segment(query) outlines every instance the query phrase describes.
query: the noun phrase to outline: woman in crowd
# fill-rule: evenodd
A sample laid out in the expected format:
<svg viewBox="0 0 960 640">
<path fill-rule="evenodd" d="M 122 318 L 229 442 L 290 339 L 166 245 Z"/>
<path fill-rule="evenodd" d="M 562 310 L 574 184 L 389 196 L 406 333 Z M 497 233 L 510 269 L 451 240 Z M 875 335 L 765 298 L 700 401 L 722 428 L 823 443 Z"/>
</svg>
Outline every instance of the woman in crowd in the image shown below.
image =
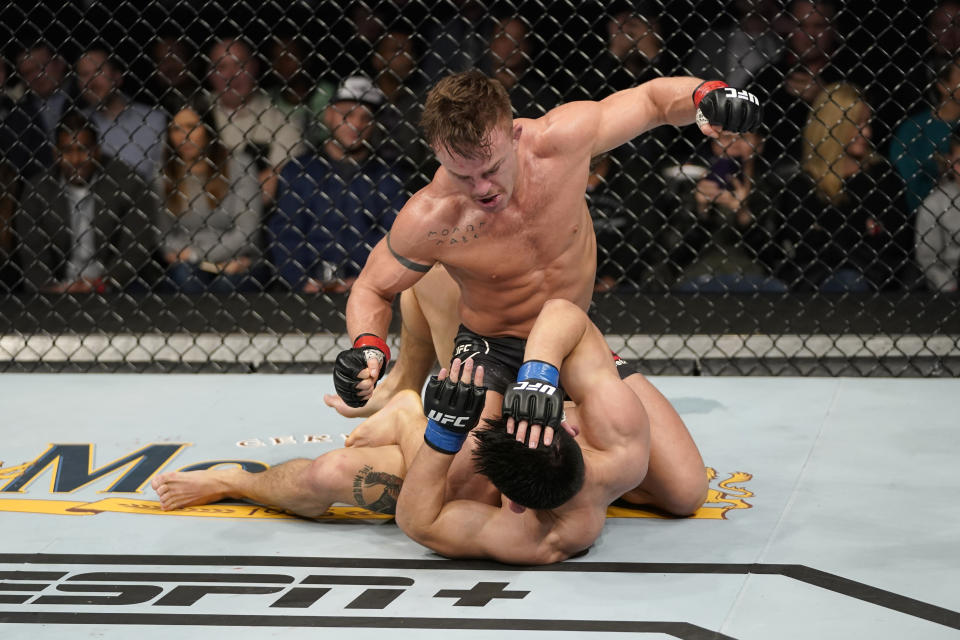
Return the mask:
<svg viewBox="0 0 960 640">
<path fill-rule="evenodd" d="M 256 284 L 250 273 L 258 254 L 257 237 L 261 218 L 262 204 L 254 160 L 240 150 L 231 155 L 219 141 L 209 108 L 202 103 L 194 102 L 181 107 L 173 116 L 168 127 L 166 151 L 159 181 L 160 210 L 158 224 L 161 234 L 162 257 L 167 267 L 167 275 L 176 288 L 186 293 L 216 292 L 221 293 L 254 288 Z"/>
<path fill-rule="evenodd" d="M 778 210 L 786 218 L 778 239 L 788 254 L 779 276 L 796 289 L 829 292 L 861 292 L 884 289 L 903 289 L 909 276 L 912 233 L 903 196 L 904 182 L 886 160 L 877 154 L 871 142 L 871 109 L 855 86 L 847 83 L 835 83 L 826 86 L 815 100 L 803 132 L 802 171 L 786 185 Z"/>
</svg>

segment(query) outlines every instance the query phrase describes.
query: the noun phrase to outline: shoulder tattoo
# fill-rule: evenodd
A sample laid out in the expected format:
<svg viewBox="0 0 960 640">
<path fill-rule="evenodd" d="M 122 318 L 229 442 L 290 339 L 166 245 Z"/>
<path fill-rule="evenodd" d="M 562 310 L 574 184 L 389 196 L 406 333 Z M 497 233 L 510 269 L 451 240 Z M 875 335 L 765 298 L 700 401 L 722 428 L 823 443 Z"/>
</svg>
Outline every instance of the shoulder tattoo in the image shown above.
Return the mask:
<svg viewBox="0 0 960 640">
<path fill-rule="evenodd" d="M 434 242 L 438 246 L 450 246 L 466 244 L 472 240 L 479 239 L 482 234 L 482 228 L 487 222 L 482 221 L 477 224 L 467 224 L 455 226 L 451 228 L 443 228 L 439 230 L 432 230 L 427 232 L 427 238 Z"/>
</svg>

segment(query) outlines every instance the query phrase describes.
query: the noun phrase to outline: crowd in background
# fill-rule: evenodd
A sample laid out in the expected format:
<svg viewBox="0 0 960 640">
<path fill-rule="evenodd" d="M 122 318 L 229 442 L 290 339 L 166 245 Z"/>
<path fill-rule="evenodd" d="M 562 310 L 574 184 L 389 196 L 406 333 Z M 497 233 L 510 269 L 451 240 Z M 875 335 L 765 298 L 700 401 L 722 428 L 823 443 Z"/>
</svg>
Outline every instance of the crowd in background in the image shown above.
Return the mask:
<svg viewBox="0 0 960 640">
<path fill-rule="evenodd" d="M 419 109 L 427 89 L 446 73 L 478 67 L 505 84 L 518 117 L 538 117 L 567 100 L 597 99 L 656 77 L 681 74 L 722 80 L 759 96 L 766 120 L 759 132 L 708 140 L 694 128 L 660 127 L 594 161 L 585 198 L 598 236 L 598 290 L 702 292 L 826 292 L 921 291 L 956 292 L 960 245 L 960 0 L 945 0 L 916 16 L 920 41 L 894 30 L 858 51 L 843 28 L 843 4 L 822 0 L 737 0 L 683 42 L 662 3 L 604 3 L 605 12 L 555 24 L 514 5 L 461 1 L 433 14 L 419 4 L 398 1 L 347 4 L 339 28 L 313 40 L 288 23 L 255 40 L 241 29 L 212 29 L 201 37 L 185 25 L 165 24 L 142 52 L 150 67 L 135 74 L 114 43 L 90 39 L 71 50 L 48 38 L 15 39 L 0 66 L 0 290 L 19 293 L 293 291 L 303 293 L 345 293 L 409 195 L 428 182 L 438 165 L 418 133 Z"/>
</svg>

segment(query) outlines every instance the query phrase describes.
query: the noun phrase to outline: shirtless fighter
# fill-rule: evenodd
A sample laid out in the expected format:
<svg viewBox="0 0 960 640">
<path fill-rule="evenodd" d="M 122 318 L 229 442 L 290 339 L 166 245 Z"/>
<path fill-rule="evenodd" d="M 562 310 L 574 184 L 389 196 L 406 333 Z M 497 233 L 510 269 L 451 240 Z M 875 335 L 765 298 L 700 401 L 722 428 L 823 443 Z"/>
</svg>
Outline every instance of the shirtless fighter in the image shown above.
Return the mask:
<svg viewBox="0 0 960 640">
<path fill-rule="evenodd" d="M 604 527 L 606 507 L 619 497 L 645 485 L 650 478 L 650 422 L 642 402 L 629 385 L 621 380 L 603 337 L 578 306 L 563 300 L 549 300 L 545 305 L 527 343 L 521 371 L 533 369 L 561 384 L 578 406 L 567 405 L 570 427 L 545 435 L 539 447 L 517 441 L 504 423 L 478 427 L 473 457 L 495 489 L 469 498 L 451 496 L 447 480 L 449 467 L 480 418 L 485 393 L 482 368 L 455 358 L 448 377 L 445 369 L 428 384 L 423 406 L 418 395 L 408 389 L 395 395 L 380 413 L 360 425 L 351 437 L 357 444 L 327 453 L 314 461 L 294 460 L 255 475 L 236 468 L 165 474 L 153 481 L 164 508 L 239 496 L 309 515 L 320 515 L 335 501 L 382 509 L 396 503 L 397 524 L 414 540 L 445 556 L 487 558 L 509 563 L 542 564 L 564 560 L 590 547 Z M 311 488 L 289 481 L 294 477 L 311 478 Z"/>
<path fill-rule="evenodd" d="M 347 405 L 356 407 L 366 403 L 391 356 L 385 341 L 394 296 L 415 284 L 435 264 L 442 264 L 460 287 L 459 316 L 461 324 L 453 356 L 474 356 L 475 364 L 484 366 L 490 415 L 498 415 L 503 389 L 514 380 L 522 357 L 524 342 L 546 299 L 566 299 L 586 310 L 592 294 L 596 264 L 596 241 L 585 198 L 590 160 L 661 124 L 686 125 L 696 120 L 705 134 L 716 138 L 722 131 L 741 132 L 758 126 L 761 113 L 758 98 L 717 81 L 705 82 L 689 77 L 660 78 L 614 94 L 598 102 L 585 101 L 563 104 L 537 120 L 512 118 L 510 101 L 501 84 L 476 70 L 445 77 L 427 95 L 421 126 L 441 165 L 430 184 L 414 195 L 401 210 L 388 235 L 373 249 L 348 299 L 346 316 L 353 347 L 338 355 L 334 375 L 337 392 Z"/>
<path fill-rule="evenodd" d="M 437 361 L 450 362 L 453 338 L 458 323 L 455 311 L 460 294 L 457 286 L 440 265 L 435 267 L 412 288 L 401 295 L 401 354 L 395 366 L 366 406 L 355 410 L 344 405 L 338 396 L 326 396 L 327 403 L 351 418 L 375 406 L 382 410 L 356 428 L 346 441 L 346 448 L 336 449 L 317 458 L 291 460 L 260 473 L 250 473 L 239 469 L 221 468 L 199 471 L 162 473 L 151 482 L 165 510 L 210 503 L 226 498 L 243 499 L 288 510 L 307 517 L 319 517 L 334 503 L 351 504 L 383 513 L 396 514 L 397 499 L 408 467 L 423 442 L 425 420 L 419 395 L 425 379 Z M 647 466 L 645 478 L 621 496 L 630 503 L 652 505 L 681 517 L 692 513 L 703 504 L 708 489 L 702 458 L 684 423 L 667 399 L 641 373 L 633 372 L 623 380 L 640 400 L 645 411 L 637 416 L 649 422 L 649 456 L 630 461 Z M 500 494 L 488 483 L 482 487 L 474 487 L 473 498 L 482 497 L 486 504 L 497 504 Z M 458 456 L 467 458 L 468 468 L 473 469 L 471 458 L 475 440 L 469 439 Z M 565 407 L 573 423 L 576 415 L 571 402 Z M 619 374 L 630 365 L 620 361 Z M 606 360 L 614 361 L 607 350 Z"/>
</svg>

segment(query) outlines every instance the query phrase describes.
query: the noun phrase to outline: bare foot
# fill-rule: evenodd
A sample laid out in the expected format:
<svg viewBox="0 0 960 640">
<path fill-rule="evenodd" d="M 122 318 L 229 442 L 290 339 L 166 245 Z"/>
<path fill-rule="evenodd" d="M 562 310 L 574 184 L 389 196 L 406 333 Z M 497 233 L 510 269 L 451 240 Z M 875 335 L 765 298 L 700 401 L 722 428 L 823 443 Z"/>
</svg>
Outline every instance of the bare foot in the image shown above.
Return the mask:
<svg viewBox="0 0 960 640">
<path fill-rule="evenodd" d="M 394 395 L 382 409 L 356 427 L 348 437 L 345 443 L 346 447 L 361 446 L 382 446 L 398 444 L 399 427 L 402 421 L 423 414 L 423 409 L 419 394 L 410 390 L 403 390 Z"/>
<path fill-rule="evenodd" d="M 163 510 L 168 511 L 190 506 L 210 504 L 231 496 L 232 478 L 238 473 L 245 473 L 239 469 L 213 469 L 197 471 L 164 473 L 154 478 L 151 483 L 157 494 Z"/>
</svg>

